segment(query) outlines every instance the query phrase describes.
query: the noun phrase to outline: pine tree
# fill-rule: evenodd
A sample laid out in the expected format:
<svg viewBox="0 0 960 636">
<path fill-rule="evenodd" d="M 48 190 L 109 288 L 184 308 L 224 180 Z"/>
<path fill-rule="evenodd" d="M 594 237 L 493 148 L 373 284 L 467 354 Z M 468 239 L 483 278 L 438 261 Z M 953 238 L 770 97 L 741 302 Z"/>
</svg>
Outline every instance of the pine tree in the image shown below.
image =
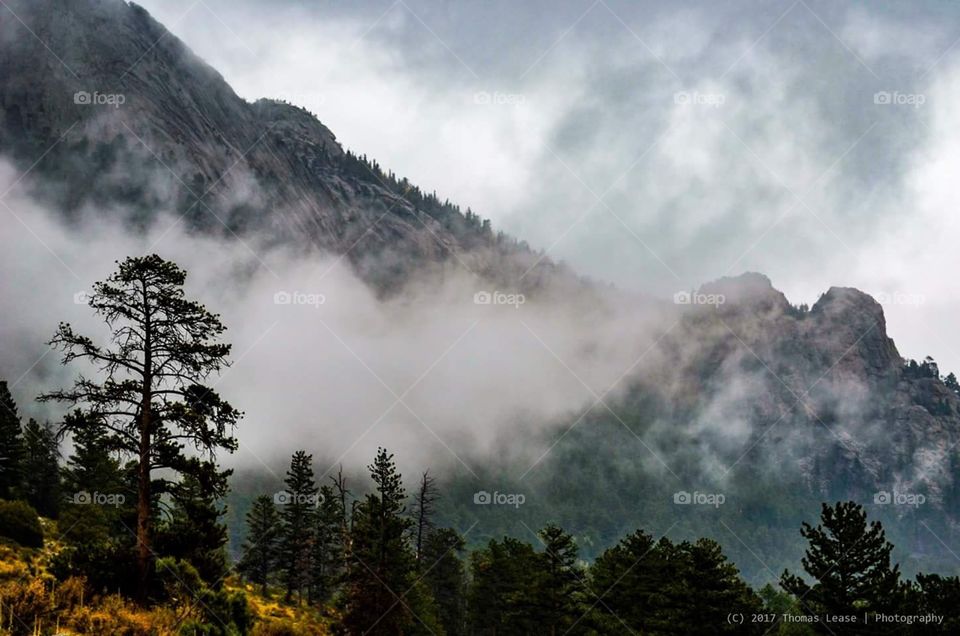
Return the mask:
<svg viewBox="0 0 960 636">
<path fill-rule="evenodd" d="M 214 463 L 192 459 L 196 465 L 187 470 L 181 481 L 170 488 L 173 505 L 166 518 L 161 521 L 156 533 L 156 552 L 162 556 L 182 559 L 194 567 L 206 586 L 218 590 L 228 572 L 225 549 L 227 538 L 227 530 L 220 518 L 227 512 L 219 503 L 228 491 L 228 480 L 232 470 L 220 471 Z"/>
<path fill-rule="evenodd" d="M 592 565 L 590 581 L 593 599 L 600 598 L 603 603 L 595 603 L 588 617 L 590 623 L 602 633 L 615 632 L 622 622 L 639 633 L 653 632 L 663 587 L 670 577 L 668 565 L 663 558 L 663 550 L 657 550 L 657 544 L 650 535 L 640 529 L 622 539 L 617 545 L 605 550 Z"/>
<path fill-rule="evenodd" d="M 434 526 L 433 519 L 436 503 L 439 497 L 436 491 L 435 479 L 429 475 L 429 471 L 425 471 L 422 475 L 412 508 L 412 516 L 414 523 L 414 552 L 418 567 L 422 571 L 423 566 L 422 559 L 422 554 L 424 543 Z"/>
<path fill-rule="evenodd" d="M 812 586 L 800 577 L 785 571 L 781 577 L 781 586 L 800 600 L 805 613 L 809 615 L 850 615 L 888 611 L 896 607 L 899 588 L 899 565 L 891 567 L 890 556 L 893 545 L 886 540 L 882 526 L 878 521 L 867 525 L 866 514 L 861 506 L 853 502 L 839 502 L 833 507 L 823 504 L 820 524 L 814 528 L 805 522 L 800 534 L 810 542 L 802 562 L 804 569 L 815 582 Z"/>
<path fill-rule="evenodd" d="M 929 625 L 925 627 L 926 633 L 956 634 L 960 632 L 960 616 L 956 610 L 960 605 L 960 579 L 956 576 L 946 577 L 935 574 L 928 575 L 918 574 L 916 578 L 916 582 L 912 587 L 912 602 L 905 614 L 919 615 L 932 614 L 943 617 L 943 621 L 935 633 Z"/>
<path fill-rule="evenodd" d="M 955 393 L 960 394 L 960 382 L 958 382 L 956 375 L 951 371 L 944 379 L 944 383 L 946 387 Z"/>
<path fill-rule="evenodd" d="M 538 603 L 541 609 L 544 632 L 553 636 L 566 633 L 581 616 L 583 575 L 577 565 L 578 549 L 573 537 L 558 526 L 551 524 L 542 529 L 538 535 L 545 549 L 541 555 L 541 565 L 537 591 Z"/>
<path fill-rule="evenodd" d="M 447 636 L 461 636 L 466 634 L 466 580 L 464 566 L 461 555 L 465 549 L 465 540 L 456 530 L 448 528 L 439 528 L 428 534 L 423 546 L 421 569 L 423 579 L 436 602 L 439 619 Z"/>
<path fill-rule="evenodd" d="M 21 422 L 16 405 L 8 389 L 7 382 L 0 380 L 0 499 L 13 499 L 21 483 L 22 469 L 21 464 L 24 452 L 21 426 Z"/>
<path fill-rule="evenodd" d="M 539 556 L 530 544 L 505 536 L 502 541 L 491 540 L 485 548 L 474 552 L 470 556 L 472 579 L 468 595 L 468 607 L 471 627 L 478 633 L 489 634 L 531 634 L 540 633 L 537 598 L 535 593 L 538 583 Z"/>
<path fill-rule="evenodd" d="M 343 559 L 342 528 L 343 524 L 342 507 L 333 489 L 327 485 L 320 487 L 319 504 L 315 514 L 316 524 L 311 561 L 312 571 L 311 576 L 312 600 L 322 603 L 328 601 L 339 583 L 342 573 Z"/>
<path fill-rule="evenodd" d="M 375 492 L 370 494 L 355 508 L 351 538 L 351 563 L 346 593 L 344 623 L 349 633 L 399 634 L 410 630 L 416 620 L 424 619 L 405 596 L 414 586 L 415 558 L 405 538 L 412 522 L 403 515 L 405 494 L 401 476 L 397 471 L 393 458 L 385 449 L 380 448 L 374 461 L 368 468 L 375 485 Z"/>
<path fill-rule="evenodd" d="M 285 491 L 276 495 L 275 502 L 281 505 L 282 533 L 281 548 L 282 582 L 285 587 L 285 602 L 291 602 L 295 592 L 299 602 L 303 601 L 303 592 L 310 588 L 312 545 L 314 538 L 318 490 L 314 478 L 312 463 L 312 456 L 301 450 L 294 453 L 284 482 L 286 487 Z"/>
<path fill-rule="evenodd" d="M 719 544 L 709 539 L 675 544 L 665 537 L 655 543 L 650 535 L 639 529 L 599 556 L 591 570 L 591 594 L 586 600 L 592 608 L 584 620 L 598 633 L 619 633 L 630 630 L 639 633 L 686 634 L 753 633 L 757 625 L 738 625 L 727 621 L 728 614 L 737 612 L 746 616 L 761 610 L 761 601 L 740 578 L 737 570 L 723 555 Z"/>
<path fill-rule="evenodd" d="M 682 581 L 682 586 L 679 591 L 679 603 L 682 609 L 673 625 L 685 634 L 707 636 L 718 633 L 742 633 L 751 626 L 732 624 L 726 619 L 731 612 L 749 616 L 760 611 L 762 607 L 761 600 L 740 578 L 737 568 L 727 560 L 719 544 L 711 539 L 702 538 L 693 543 L 685 542 L 678 547 L 683 557 L 680 574 L 675 580 Z"/>
<path fill-rule="evenodd" d="M 231 434 L 241 414 L 203 382 L 226 366 L 231 346 L 219 341 L 225 329 L 218 316 L 207 311 L 201 304 L 186 299 L 184 292 L 186 273 L 173 263 L 152 255 L 125 259 L 108 279 L 94 284 L 89 304 L 111 331 L 110 345 L 102 346 L 74 331 L 70 325 L 62 322 L 50 343 L 64 351 L 63 364 L 81 360 L 97 366 L 101 380 L 81 376 L 72 387 L 41 396 L 41 400 L 56 400 L 85 407 L 105 429 L 114 447 L 135 458 L 137 471 L 136 526 L 137 547 L 138 595 L 142 602 L 149 596 L 153 572 L 152 523 L 157 517 L 158 493 L 154 492 L 154 472 L 180 473 L 196 465 L 188 461 L 184 446 L 188 445 L 211 461 L 218 450 L 234 451 L 238 444 Z"/>
<path fill-rule="evenodd" d="M 247 538 L 243 545 L 243 554 L 237 567 L 239 572 L 253 583 L 261 587 L 261 592 L 265 597 L 270 579 L 277 567 L 281 534 L 281 522 L 274 503 L 271 497 L 264 495 L 256 498 L 246 516 Z"/>
<path fill-rule="evenodd" d="M 353 509 L 356 502 L 351 501 L 348 513 L 348 500 L 353 497 L 347 486 L 347 481 L 341 465 L 336 476 L 330 478 L 335 492 L 336 503 L 338 507 L 338 513 L 341 523 L 340 534 L 341 556 L 343 560 L 341 571 L 345 574 L 349 572 L 351 562 L 350 558 Z"/>
<path fill-rule="evenodd" d="M 37 511 L 42 516 L 56 518 L 59 512 L 61 496 L 60 471 L 59 463 L 60 457 L 59 445 L 55 431 L 49 423 L 40 424 L 31 418 L 23 430 L 24 454 L 22 463 L 23 483 L 21 490 L 23 496 Z"/>
<path fill-rule="evenodd" d="M 74 575 L 85 577 L 93 590 L 129 590 L 129 583 L 136 580 L 136 573 L 132 570 L 134 542 L 128 529 L 135 523 L 135 486 L 110 447 L 109 438 L 96 420 L 76 409 L 65 417 L 66 426 L 74 431 L 72 440 L 74 449 L 62 471 L 66 502 L 61 510 L 59 524 L 62 540 L 66 546 L 56 558 L 57 575 L 64 579 Z"/>
<path fill-rule="evenodd" d="M 124 478 L 120 462 L 115 456 L 105 431 L 96 420 L 78 409 L 66 416 L 62 428 L 72 430 L 73 454 L 69 456 L 63 472 L 63 483 L 69 499 L 72 495 L 96 493 L 111 495 L 122 494 L 126 497 L 129 493 L 123 492 Z"/>
</svg>

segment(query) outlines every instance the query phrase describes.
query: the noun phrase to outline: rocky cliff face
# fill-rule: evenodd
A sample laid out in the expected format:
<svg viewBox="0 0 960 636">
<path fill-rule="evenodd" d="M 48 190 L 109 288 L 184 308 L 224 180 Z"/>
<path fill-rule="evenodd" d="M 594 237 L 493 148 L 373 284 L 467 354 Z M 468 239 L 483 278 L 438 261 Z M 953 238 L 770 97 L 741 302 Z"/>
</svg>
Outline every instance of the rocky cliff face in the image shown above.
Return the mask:
<svg viewBox="0 0 960 636">
<path fill-rule="evenodd" d="M 537 257 L 508 237 L 494 235 L 479 217 L 446 203 L 343 149 L 331 132 L 308 111 L 269 99 L 249 103 L 237 96 L 223 78 L 139 7 L 119 0 L 11 0 L 0 16 L 0 153 L 14 157 L 25 170 L 37 162 L 32 175 L 44 178 L 43 195 L 68 212 L 86 206 L 124 209 L 132 222 L 146 223 L 161 209 L 182 217 L 195 229 L 229 235 L 257 232 L 258 239 L 294 243 L 346 255 L 369 282 L 385 289 L 400 283 L 412 269 L 456 260 L 482 276 L 505 279 L 534 265 Z M 545 260 L 525 282 L 533 284 L 557 269 Z"/>
<path fill-rule="evenodd" d="M 700 289 L 700 300 L 723 298 L 722 305 L 684 305 L 679 325 L 665 340 L 656 374 L 639 382 L 639 390 L 666 397 L 658 409 L 671 426 L 698 431 L 708 440 L 717 462 L 710 468 L 714 478 L 737 471 L 768 476 L 770 470 L 800 477 L 810 492 L 826 498 L 853 497 L 860 500 L 875 491 L 922 492 L 933 506 L 952 508 L 958 491 L 953 478 L 955 447 L 960 441 L 960 395 L 943 381 L 935 364 L 906 363 L 887 334 L 882 307 L 870 296 L 852 288 L 831 287 L 811 308 L 795 307 L 760 274 L 747 274 L 707 284 Z"/>
</svg>

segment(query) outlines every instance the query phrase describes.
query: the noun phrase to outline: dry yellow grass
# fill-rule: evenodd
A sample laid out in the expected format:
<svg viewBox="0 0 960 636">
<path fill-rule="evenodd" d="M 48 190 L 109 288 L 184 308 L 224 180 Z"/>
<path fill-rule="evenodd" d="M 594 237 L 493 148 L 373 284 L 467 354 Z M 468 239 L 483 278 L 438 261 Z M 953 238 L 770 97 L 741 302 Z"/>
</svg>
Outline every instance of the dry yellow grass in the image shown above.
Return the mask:
<svg viewBox="0 0 960 636">
<path fill-rule="evenodd" d="M 183 614 L 173 607 L 163 606 L 145 609 L 117 595 L 91 596 L 84 588 L 84 580 L 75 578 L 59 583 L 47 571 L 48 561 L 63 547 L 49 540 L 42 550 L 26 550 L 10 544 L 0 543 L 0 635 L 17 634 L 33 634 L 36 629 L 42 635 L 73 636 L 176 636 Z M 325 616 L 314 608 L 288 606 L 269 596 L 262 596 L 254 586 L 230 579 L 224 584 L 229 591 L 244 591 L 255 620 L 251 636 L 328 636 L 333 615 Z M 55 537 L 55 527 L 48 521 L 45 527 Z"/>
</svg>

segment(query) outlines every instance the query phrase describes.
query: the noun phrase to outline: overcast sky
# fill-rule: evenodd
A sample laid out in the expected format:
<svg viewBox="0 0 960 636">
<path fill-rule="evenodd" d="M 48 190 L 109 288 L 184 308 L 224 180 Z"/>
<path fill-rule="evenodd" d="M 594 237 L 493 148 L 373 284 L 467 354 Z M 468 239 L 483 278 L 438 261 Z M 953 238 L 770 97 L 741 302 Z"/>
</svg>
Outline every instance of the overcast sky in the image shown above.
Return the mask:
<svg viewBox="0 0 960 636">
<path fill-rule="evenodd" d="M 953 320 L 960 310 L 960 290 L 954 282 L 960 231 L 956 185 L 960 161 L 960 8 L 949 2 L 765 2 L 761 3 L 568 1 L 398 2 L 191 0 L 143 0 L 142 5 L 223 74 L 243 98 L 280 97 L 314 112 L 347 147 L 377 159 L 381 165 L 492 220 L 494 224 L 596 278 L 664 295 L 726 275 L 751 270 L 765 272 L 793 303 L 812 302 L 831 285 L 855 286 L 884 299 L 890 333 L 906 356 L 935 355 L 944 370 L 960 370 L 960 339 Z"/>
</svg>

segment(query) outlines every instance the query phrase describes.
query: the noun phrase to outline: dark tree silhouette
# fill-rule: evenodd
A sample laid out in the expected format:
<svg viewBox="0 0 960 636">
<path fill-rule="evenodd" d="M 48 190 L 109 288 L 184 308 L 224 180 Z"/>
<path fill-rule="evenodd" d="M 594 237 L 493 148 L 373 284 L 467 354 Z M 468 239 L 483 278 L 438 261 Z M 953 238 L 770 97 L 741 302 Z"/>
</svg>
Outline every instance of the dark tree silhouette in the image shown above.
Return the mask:
<svg viewBox="0 0 960 636">
<path fill-rule="evenodd" d="M 59 463 L 60 457 L 59 445 L 56 434 L 49 423 L 41 424 L 31 418 L 23 429 L 23 445 L 24 451 L 21 467 L 23 474 L 23 484 L 21 488 L 23 498 L 35 508 L 40 515 L 56 519 L 59 512 L 61 496 L 60 469 Z"/>
<path fill-rule="evenodd" d="M 173 263 L 154 255 L 126 258 L 109 278 L 94 285 L 89 304 L 111 330 L 110 345 L 102 346 L 75 331 L 68 323 L 62 323 L 50 343 L 64 350 L 63 364 L 81 360 L 99 367 L 98 378 L 79 377 L 72 388 L 43 395 L 40 400 L 58 400 L 85 406 L 93 418 L 107 431 L 113 446 L 135 458 L 137 469 L 137 534 L 138 596 L 145 601 L 150 589 L 152 566 L 152 521 L 156 511 L 155 488 L 163 492 L 172 482 L 166 479 L 153 480 L 154 471 L 185 474 L 197 465 L 189 461 L 184 450 L 188 444 L 201 455 L 213 460 L 218 450 L 234 451 L 237 443 L 231 434 L 241 414 L 203 382 L 226 366 L 230 345 L 218 341 L 225 330 L 218 315 L 209 312 L 200 304 L 185 298 L 183 287 L 187 273 Z"/>
<path fill-rule="evenodd" d="M 541 573 L 538 583 L 538 603 L 543 615 L 543 630 L 552 636 L 568 633 L 575 623 L 582 615 L 582 597 L 584 577 L 578 565 L 578 548 L 572 536 L 555 524 L 549 524 L 537 534 L 543 545 Z"/>
<path fill-rule="evenodd" d="M 428 535 L 434 527 L 433 516 L 435 512 L 436 502 L 439 498 L 434 479 L 427 470 L 422 475 L 411 511 L 414 522 L 414 553 L 419 569 L 423 569 L 422 557 L 423 547 Z"/>
<path fill-rule="evenodd" d="M 415 560 L 411 550 L 405 539 L 412 523 L 404 514 L 405 492 L 391 454 L 380 448 L 374 461 L 368 468 L 375 485 L 375 492 L 371 493 L 355 508 L 351 538 L 351 566 L 347 584 L 344 623 L 351 633 L 399 634 L 409 630 L 417 620 L 423 620 L 419 613 L 411 610 L 412 600 L 405 597 L 414 583 Z"/>
<path fill-rule="evenodd" d="M 257 497 L 246 516 L 247 530 L 247 538 L 243 546 L 243 553 L 237 569 L 252 582 L 260 586 L 262 595 L 266 595 L 269 580 L 278 563 L 280 534 L 281 528 L 279 515 L 271 497 L 264 495 Z"/>
<path fill-rule="evenodd" d="M 277 502 L 281 505 L 282 531 L 281 553 L 282 565 L 282 581 L 286 589 L 285 600 L 289 603 L 296 591 L 300 602 L 304 589 L 310 585 L 312 546 L 314 538 L 318 490 L 314 478 L 312 463 L 312 456 L 301 450 L 294 453 L 285 480 L 286 490 L 278 495 Z"/>
<path fill-rule="evenodd" d="M 224 547 L 227 541 L 227 530 L 220 520 L 227 510 L 219 503 L 228 491 L 228 480 L 232 471 L 220 471 L 215 464 L 194 460 L 198 465 L 189 471 L 180 482 L 170 488 L 172 506 L 158 525 L 156 536 L 156 552 L 165 557 L 174 557 L 189 562 L 211 589 L 220 589 L 224 578 L 228 572 L 226 555 Z"/>
<path fill-rule="evenodd" d="M 332 595 L 342 576 L 344 550 L 341 531 L 343 526 L 342 507 L 332 487 L 324 484 L 320 489 L 318 506 L 315 516 L 315 523 L 311 561 L 311 601 L 325 603 Z"/>
<path fill-rule="evenodd" d="M 23 444 L 21 426 L 21 422 L 16 405 L 8 389 L 7 381 L 0 381 L 0 499 L 12 499 L 15 495 L 21 480 L 21 463 L 23 455 Z"/>
<path fill-rule="evenodd" d="M 456 530 L 449 528 L 439 528 L 430 533 L 424 543 L 421 568 L 423 578 L 437 604 L 438 616 L 447 636 L 460 636 L 466 633 L 466 579 L 462 554 L 465 549 L 465 540 Z"/>
<path fill-rule="evenodd" d="M 887 541 L 881 524 L 875 521 L 868 526 L 864 509 L 854 502 L 839 502 L 833 506 L 823 504 L 820 524 L 814 527 L 804 522 L 801 534 L 810 542 L 801 563 L 808 575 L 814 579 L 813 585 L 785 570 L 781 578 L 782 587 L 796 596 L 807 615 L 860 615 L 871 612 L 891 611 L 896 609 L 900 590 L 898 565 L 891 567 L 890 554 L 894 546 Z M 841 626 L 833 625 L 828 628 L 840 634 Z"/>
</svg>

